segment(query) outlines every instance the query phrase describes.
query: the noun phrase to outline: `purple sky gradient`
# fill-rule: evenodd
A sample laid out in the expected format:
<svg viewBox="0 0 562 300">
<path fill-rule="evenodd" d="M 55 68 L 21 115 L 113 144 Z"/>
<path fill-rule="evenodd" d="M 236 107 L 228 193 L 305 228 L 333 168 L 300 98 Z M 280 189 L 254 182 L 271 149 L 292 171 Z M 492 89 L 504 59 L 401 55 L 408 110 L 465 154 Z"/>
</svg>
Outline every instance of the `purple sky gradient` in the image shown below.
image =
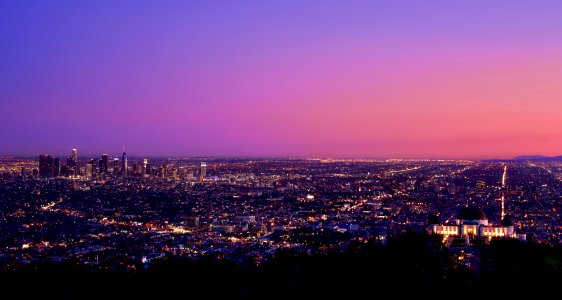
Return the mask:
<svg viewBox="0 0 562 300">
<path fill-rule="evenodd" d="M 125 144 L 130 155 L 360 157 L 383 158 L 506 158 L 522 154 L 562 155 L 562 1 L 370 1 L 0 1 L 0 155 L 68 154 L 74 146 L 83 154 L 118 153 Z"/>
</svg>

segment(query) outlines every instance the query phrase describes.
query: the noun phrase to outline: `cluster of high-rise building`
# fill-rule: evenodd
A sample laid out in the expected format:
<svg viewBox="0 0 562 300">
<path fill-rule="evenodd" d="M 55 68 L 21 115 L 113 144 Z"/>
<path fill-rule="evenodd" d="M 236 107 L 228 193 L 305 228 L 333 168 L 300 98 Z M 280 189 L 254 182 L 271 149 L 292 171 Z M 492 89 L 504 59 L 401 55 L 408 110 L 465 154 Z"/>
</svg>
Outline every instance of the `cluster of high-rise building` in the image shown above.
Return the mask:
<svg viewBox="0 0 562 300">
<path fill-rule="evenodd" d="M 39 156 L 39 169 L 38 176 L 42 178 L 50 178 L 60 176 L 71 176 L 76 175 L 80 173 L 80 166 L 78 158 L 78 154 L 77 149 L 72 149 L 72 154 L 66 160 L 66 165 L 60 165 L 60 158 L 49 155 L 44 154 Z M 28 170 L 22 170 L 22 176 L 23 174 Z"/>
<path fill-rule="evenodd" d="M 60 176 L 67 177 L 77 177 L 92 178 L 105 175 L 124 176 L 133 176 L 150 177 L 154 176 L 161 177 L 179 177 L 193 182 L 195 172 L 184 167 L 172 168 L 162 164 L 159 168 L 153 168 L 146 158 L 141 161 L 135 161 L 129 165 L 129 160 L 125 150 L 120 157 L 114 157 L 110 165 L 110 159 L 108 154 L 102 154 L 100 159 L 93 158 L 82 164 L 78 157 L 78 151 L 75 147 L 72 151 L 71 156 L 67 157 L 65 165 L 61 165 L 59 157 L 45 154 L 39 156 L 39 166 L 38 170 L 33 170 L 32 176 L 37 176 L 41 178 L 51 178 Z M 207 175 L 207 163 L 201 161 L 197 179 L 200 181 L 204 181 Z M 28 176 L 29 169 L 25 168 L 22 171 L 22 176 Z"/>
<path fill-rule="evenodd" d="M 39 160 L 39 176 L 42 177 L 54 177 L 59 176 L 60 172 L 60 159 L 58 158 L 54 158 L 53 156 L 49 155 L 40 155 Z"/>
<path fill-rule="evenodd" d="M 66 165 L 61 165 L 60 158 L 49 155 L 44 154 L 39 156 L 39 165 L 38 176 L 42 178 L 48 178 L 60 176 L 69 176 L 78 175 L 80 172 L 80 165 L 79 165 L 77 149 L 72 149 L 72 154 L 66 160 Z M 26 172 L 28 170 L 22 170 L 22 174 Z"/>
</svg>

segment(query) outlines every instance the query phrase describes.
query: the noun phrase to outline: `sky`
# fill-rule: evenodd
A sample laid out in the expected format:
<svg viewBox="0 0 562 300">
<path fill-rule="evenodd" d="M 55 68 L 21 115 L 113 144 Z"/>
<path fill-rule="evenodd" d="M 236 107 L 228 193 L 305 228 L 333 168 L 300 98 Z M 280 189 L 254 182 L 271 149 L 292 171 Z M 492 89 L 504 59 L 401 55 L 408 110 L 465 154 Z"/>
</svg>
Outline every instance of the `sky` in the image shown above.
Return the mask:
<svg viewBox="0 0 562 300">
<path fill-rule="evenodd" d="M 355 158 L 419 158 L 468 159 L 510 158 L 522 154 L 562 155 L 562 1 L 472 0 L 308 1 L 0 1 L 0 155 L 69 155 L 71 148 L 78 148 L 82 155 L 118 154 L 124 145 L 131 156 L 273 156 Z"/>
</svg>

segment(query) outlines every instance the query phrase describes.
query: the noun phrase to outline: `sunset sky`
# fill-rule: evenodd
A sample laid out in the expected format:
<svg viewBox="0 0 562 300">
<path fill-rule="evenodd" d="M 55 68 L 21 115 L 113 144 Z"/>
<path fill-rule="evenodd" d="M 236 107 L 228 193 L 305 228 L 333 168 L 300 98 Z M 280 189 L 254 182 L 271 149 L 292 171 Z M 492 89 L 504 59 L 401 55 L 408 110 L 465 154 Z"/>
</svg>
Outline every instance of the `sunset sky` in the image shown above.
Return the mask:
<svg viewBox="0 0 562 300">
<path fill-rule="evenodd" d="M 562 155 L 562 1 L 430 1 L 137 1 L 0 1 L 0 155 L 68 154 L 76 146 L 82 154 L 118 153 L 124 144 L 130 155 L 335 157 L 340 158 L 507 158 L 527 154 Z"/>
</svg>

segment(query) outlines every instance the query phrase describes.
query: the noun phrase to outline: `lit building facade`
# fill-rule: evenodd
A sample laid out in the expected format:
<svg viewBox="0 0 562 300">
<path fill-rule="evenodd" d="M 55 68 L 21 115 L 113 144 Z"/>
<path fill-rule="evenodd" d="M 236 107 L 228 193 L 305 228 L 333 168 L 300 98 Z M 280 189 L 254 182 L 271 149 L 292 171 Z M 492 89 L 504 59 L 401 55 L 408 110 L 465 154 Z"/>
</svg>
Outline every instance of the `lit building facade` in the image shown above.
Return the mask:
<svg viewBox="0 0 562 300">
<path fill-rule="evenodd" d="M 113 163 L 113 173 L 115 174 L 119 174 L 120 170 L 119 164 L 120 166 L 119 158 L 115 157 L 117 158 L 114 158 Z"/>
<path fill-rule="evenodd" d="M 99 172 L 107 174 L 108 172 L 108 154 L 102 154 L 102 157 L 99 163 Z"/>
<path fill-rule="evenodd" d="M 428 230 L 431 233 L 447 236 L 452 236 L 476 238 L 477 237 L 490 238 L 515 238 L 523 240 L 527 240 L 525 234 L 519 234 L 515 231 L 515 227 L 509 215 L 504 218 L 499 226 L 495 226 L 489 223 L 485 214 L 478 208 L 474 206 L 462 207 L 454 225 L 433 224 L 429 225 Z"/>
<path fill-rule="evenodd" d="M 201 162 L 200 167 L 199 181 L 203 181 L 205 179 L 206 175 L 206 171 L 207 167 L 206 162 Z"/>
<path fill-rule="evenodd" d="M 121 162 L 121 171 L 123 176 L 127 176 L 128 174 L 128 167 L 127 154 L 124 152 L 123 151 Z"/>
<path fill-rule="evenodd" d="M 39 176 L 43 178 L 48 178 L 53 177 L 54 173 L 54 164 L 53 157 L 50 155 L 40 155 L 39 160 Z"/>
</svg>

